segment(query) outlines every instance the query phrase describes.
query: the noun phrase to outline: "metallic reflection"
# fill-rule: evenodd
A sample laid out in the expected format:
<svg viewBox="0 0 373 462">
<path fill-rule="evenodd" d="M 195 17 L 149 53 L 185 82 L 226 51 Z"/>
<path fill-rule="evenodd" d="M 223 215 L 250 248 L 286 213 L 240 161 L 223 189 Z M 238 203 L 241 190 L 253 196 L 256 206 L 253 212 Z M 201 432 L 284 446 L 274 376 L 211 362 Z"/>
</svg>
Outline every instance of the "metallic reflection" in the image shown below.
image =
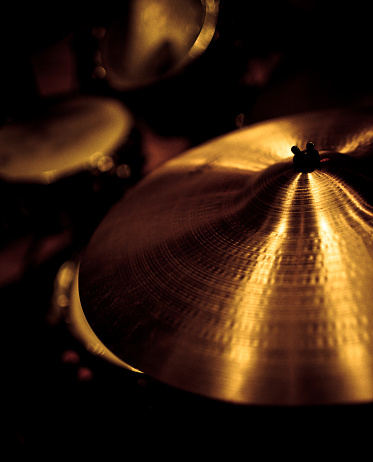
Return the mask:
<svg viewBox="0 0 373 462">
<path fill-rule="evenodd" d="M 315 404 L 357 402 L 373 399 L 373 283 L 373 185 L 370 144 L 367 135 L 373 128 L 373 116 L 345 111 L 330 111 L 277 120 L 242 129 L 193 149 L 169 162 L 143 180 L 113 208 L 94 234 L 82 261 L 79 290 L 83 309 L 92 328 L 103 343 L 122 360 L 165 383 L 213 398 L 248 404 Z M 290 148 L 294 145 L 304 146 L 312 139 L 321 155 L 321 169 L 305 174 L 294 171 Z"/>
<path fill-rule="evenodd" d="M 88 323 L 83 313 L 80 301 L 78 287 L 78 279 L 79 263 L 75 261 L 67 261 L 60 269 L 56 277 L 53 297 L 52 300 L 52 313 L 53 319 L 50 321 L 57 322 L 59 317 L 63 318 L 72 334 L 85 347 L 88 352 L 105 360 L 117 366 L 136 372 L 140 372 L 124 362 L 117 357 L 103 345 L 94 333 Z"/>
<path fill-rule="evenodd" d="M 107 30 L 100 47 L 103 66 L 107 80 L 112 87 L 118 90 L 126 90 L 150 84 L 178 71 L 205 51 L 214 36 L 218 13 L 218 0 L 132 0 L 129 4 L 127 14 L 119 17 Z"/>
<path fill-rule="evenodd" d="M 133 128 L 133 117 L 123 105 L 111 99 L 98 97 L 81 96 L 77 98 L 67 100 L 47 110 L 31 121 L 11 123 L 0 127 L 0 177 L 4 180 L 31 183 L 51 183 L 68 176 L 84 171 L 91 171 L 95 169 L 102 171 L 107 170 L 113 162 L 110 158 L 118 147 L 123 144 Z"/>
</svg>

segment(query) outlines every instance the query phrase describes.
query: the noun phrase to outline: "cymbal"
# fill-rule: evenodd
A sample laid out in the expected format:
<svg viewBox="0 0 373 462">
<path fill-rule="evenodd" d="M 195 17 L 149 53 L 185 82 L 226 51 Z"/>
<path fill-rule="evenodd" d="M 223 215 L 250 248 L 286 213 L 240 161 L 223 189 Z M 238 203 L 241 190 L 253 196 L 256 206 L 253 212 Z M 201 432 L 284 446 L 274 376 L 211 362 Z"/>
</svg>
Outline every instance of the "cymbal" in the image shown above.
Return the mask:
<svg viewBox="0 0 373 462">
<path fill-rule="evenodd" d="M 32 119 L 13 122 L 0 127 L 0 178 L 10 182 L 41 183 L 48 184 L 83 171 L 91 171 L 105 155 L 109 155 L 119 147 L 129 135 L 134 123 L 132 115 L 128 109 L 114 99 L 105 97 L 81 95 L 73 98 L 68 98 L 39 112 Z"/>
<path fill-rule="evenodd" d="M 214 36 L 217 23 L 219 8 L 219 0 L 180 0 L 176 2 L 172 0 L 131 0 L 126 8 L 125 14 L 119 14 L 115 21 L 108 27 L 100 44 L 100 53 L 106 78 L 110 86 L 119 91 L 130 90 L 150 85 L 179 72 L 204 53 Z"/>
<path fill-rule="evenodd" d="M 88 323 L 84 315 L 79 298 L 78 277 L 79 261 L 70 260 L 64 263 L 59 270 L 56 277 L 54 291 L 52 298 L 51 312 L 49 315 L 51 324 L 55 323 L 57 318 L 63 317 L 67 326 L 72 334 L 85 348 L 89 353 L 117 366 L 131 371 L 141 373 L 124 362 L 117 357 L 100 342 Z"/>
<path fill-rule="evenodd" d="M 194 148 L 167 163 L 141 181 L 113 207 L 94 233 L 82 259 L 79 277 L 79 288 L 82 307 L 90 326 L 103 344 L 125 362 L 166 384 L 210 398 L 241 404 L 298 405 L 365 402 L 373 399 L 373 243 L 372 162 L 373 116 L 362 112 L 335 110 L 283 118 L 240 129 Z M 304 174 L 294 167 L 291 146 L 305 147 L 311 139 L 320 155 L 320 166 Z"/>
</svg>

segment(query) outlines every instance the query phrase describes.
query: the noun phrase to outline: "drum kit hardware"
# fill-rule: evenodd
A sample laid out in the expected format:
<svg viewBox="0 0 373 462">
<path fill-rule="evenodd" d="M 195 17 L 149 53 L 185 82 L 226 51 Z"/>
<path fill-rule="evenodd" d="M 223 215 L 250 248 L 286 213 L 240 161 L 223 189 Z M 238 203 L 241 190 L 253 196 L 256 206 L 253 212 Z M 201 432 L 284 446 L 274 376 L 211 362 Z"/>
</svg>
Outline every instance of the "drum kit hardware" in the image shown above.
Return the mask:
<svg viewBox="0 0 373 462">
<path fill-rule="evenodd" d="M 242 126 L 186 149 L 145 175 L 136 117 L 116 94 L 147 87 L 181 72 L 205 53 L 218 29 L 219 0 L 136 0 L 129 2 L 111 24 L 95 31 L 99 40 L 94 77 L 104 80 L 113 93 L 104 95 L 77 93 L 59 99 L 28 120 L 16 120 L 0 125 L 1 238 L 5 246 L 21 234 L 34 233 L 40 236 L 72 229 L 77 243 L 71 255 L 59 266 L 47 318 L 49 325 L 62 324 L 88 353 L 115 368 L 204 399 L 241 406 L 292 406 L 356 404 L 373 402 L 373 111 L 348 107 L 300 113 Z"/>
</svg>

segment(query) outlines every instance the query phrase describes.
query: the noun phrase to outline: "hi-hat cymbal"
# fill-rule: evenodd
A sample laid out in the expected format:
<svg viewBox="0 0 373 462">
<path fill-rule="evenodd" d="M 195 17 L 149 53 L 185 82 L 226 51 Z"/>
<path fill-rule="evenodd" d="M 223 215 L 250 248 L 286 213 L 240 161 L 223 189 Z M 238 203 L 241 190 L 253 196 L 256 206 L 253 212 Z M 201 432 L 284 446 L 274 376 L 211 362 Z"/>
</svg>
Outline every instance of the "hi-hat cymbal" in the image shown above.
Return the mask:
<svg viewBox="0 0 373 462">
<path fill-rule="evenodd" d="M 329 111 L 279 119 L 241 129 L 195 148 L 167 163 L 144 179 L 112 209 L 93 235 L 82 261 L 79 278 L 79 289 L 83 309 L 94 332 L 109 349 L 125 362 L 164 383 L 211 398 L 245 404 L 320 404 L 362 402 L 373 399 L 373 191 L 372 164 L 373 116 L 349 111 Z M 311 139 L 320 153 L 320 167 L 309 173 L 298 172 L 294 167 L 291 149 L 294 144 L 303 149 Z"/>
</svg>

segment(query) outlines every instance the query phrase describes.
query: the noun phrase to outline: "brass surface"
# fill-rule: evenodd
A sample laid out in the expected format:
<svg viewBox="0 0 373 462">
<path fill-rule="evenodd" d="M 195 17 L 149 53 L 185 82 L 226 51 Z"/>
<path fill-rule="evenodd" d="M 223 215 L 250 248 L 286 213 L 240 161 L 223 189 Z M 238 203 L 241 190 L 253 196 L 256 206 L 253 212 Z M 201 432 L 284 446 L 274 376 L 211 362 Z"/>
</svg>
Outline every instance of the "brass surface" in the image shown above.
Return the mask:
<svg viewBox="0 0 373 462">
<path fill-rule="evenodd" d="M 167 384 L 211 398 L 246 404 L 297 405 L 365 402 L 373 399 L 373 191 L 372 168 L 373 117 L 369 114 L 341 110 L 307 114 L 270 121 L 241 129 L 201 145 L 172 160 L 144 179 L 112 209 L 95 232 L 83 257 L 79 277 L 79 290 L 83 310 L 94 332 L 111 351 L 128 364 Z M 303 148 L 312 140 L 321 157 L 320 168 L 305 174 L 294 170 L 291 151 L 293 144 Z"/>
<path fill-rule="evenodd" d="M 151 84 L 176 73 L 204 53 L 214 36 L 218 17 L 219 0 L 131 0 L 128 4 L 126 14 L 120 15 L 107 29 L 100 46 L 102 65 L 108 84 L 118 90 L 127 90 L 145 86 Z"/>
<path fill-rule="evenodd" d="M 92 330 L 86 319 L 81 306 L 79 294 L 78 283 L 79 262 L 72 260 L 63 264 L 59 270 L 55 280 L 51 311 L 49 315 L 51 323 L 55 323 L 59 318 L 63 319 L 72 335 L 82 344 L 89 353 L 117 366 L 136 372 L 141 372 L 133 368 L 117 357 L 109 350 L 105 347 Z"/>
<path fill-rule="evenodd" d="M 4 125 L 0 128 L 0 178 L 12 182 L 41 183 L 52 183 L 58 180 L 83 171 L 91 171 L 98 167 L 100 162 L 113 155 L 116 149 L 124 143 L 133 128 L 134 122 L 131 113 L 119 102 L 110 98 L 91 96 L 78 96 L 61 102 L 42 111 L 31 120 L 18 121 Z"/>
</svg>

